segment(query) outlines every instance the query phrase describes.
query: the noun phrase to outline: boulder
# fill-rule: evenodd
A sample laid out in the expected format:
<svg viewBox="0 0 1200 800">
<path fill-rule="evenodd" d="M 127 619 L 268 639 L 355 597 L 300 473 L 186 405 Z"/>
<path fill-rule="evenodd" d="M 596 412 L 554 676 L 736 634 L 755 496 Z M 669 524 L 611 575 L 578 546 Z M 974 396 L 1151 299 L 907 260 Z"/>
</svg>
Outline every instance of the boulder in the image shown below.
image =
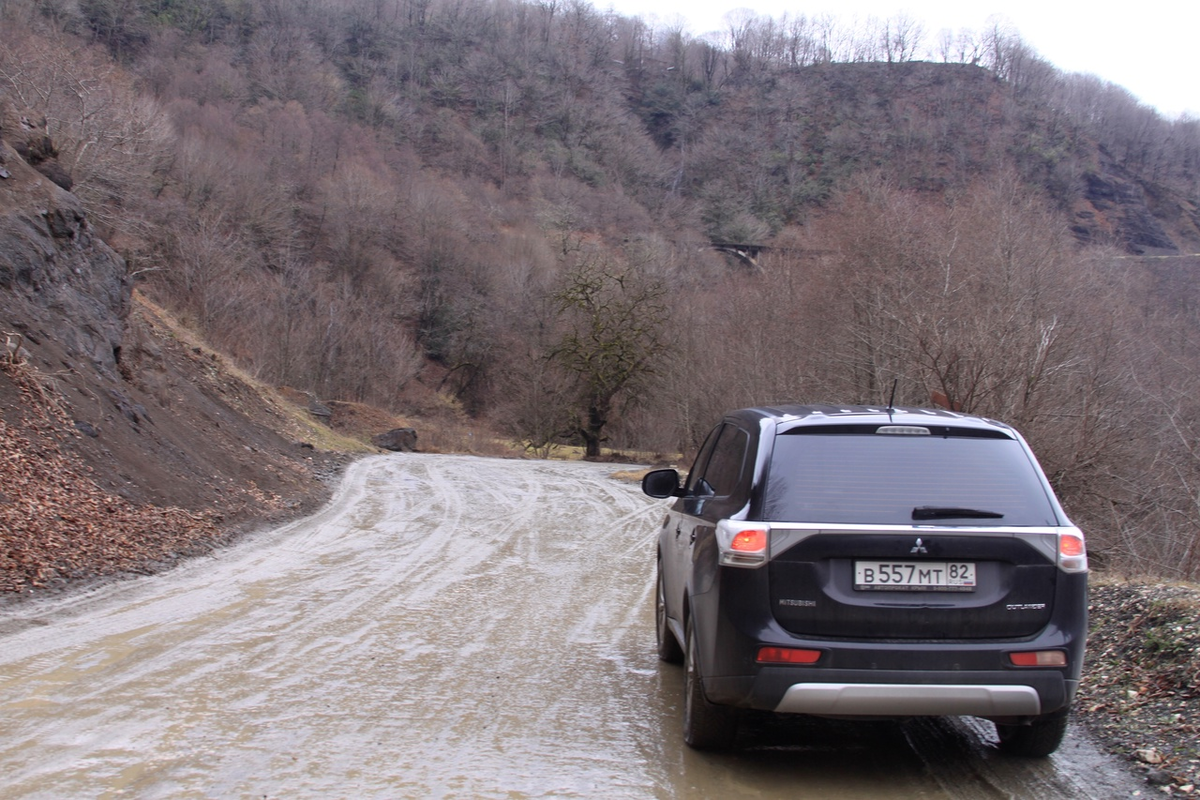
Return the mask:
<svg viewBox="0 0 1200 800">
<path fill-rule="evenodd" d="M 373 436 L 371 441 L 374 445 L 383 449 L 400 452 L 412 452 L 416 450 L 417 433 L 412 427 L 396 428 Z"/>
<path fill-rule="evenodd" d="M 307 393 L 308 404 L 307 405 L 308 411 L 315 417 L 327 422 L 332 416 L 332 411 L 328 406 L 321 402 L 311 393 Z"/>
<path fill-rule="evenodd" d="M 65 190 L 70 191 L 73 186 L 73 179 L 61 165 L 58 159 L 59 152 L 49 135 L 49 128 L 45 115 L 29 110 L 21 111 L 10 103 L 4 101 L 0 106 L 0 137 L 5 138 L 16 152 L 27 164 Z M 10 175 L 7 170 L 3 170 L 4 174 L 0 176 L 7 179 Z M 0 155 L 0 165 L 5 160 Z"/>
</svg>

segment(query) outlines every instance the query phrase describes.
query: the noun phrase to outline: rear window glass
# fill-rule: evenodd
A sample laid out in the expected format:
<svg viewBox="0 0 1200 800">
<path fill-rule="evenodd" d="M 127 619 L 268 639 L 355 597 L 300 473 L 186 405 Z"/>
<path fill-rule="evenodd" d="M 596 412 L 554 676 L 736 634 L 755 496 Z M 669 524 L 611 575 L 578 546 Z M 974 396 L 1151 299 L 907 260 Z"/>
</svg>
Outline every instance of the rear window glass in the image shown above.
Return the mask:
<svg viewBox="0 0 1200 800">
<path fill-rule="evenodd" d="M 1005 438 L 988 438 L 874 434 L 813 434 L 810 429 L 798 434 L 777 435 L 764 498 L 764 518 L 770 521 L 819 522 L 862 524 L 914 524 L 913 509 L 969 509 L 1003 515 L 990 518 L 967 518 L 951 516 L 915 520 L 919 524 L 986 526 L 1056 526 L 1054 510 L 1030 461 L 1017 441 Z"/>
</svg>

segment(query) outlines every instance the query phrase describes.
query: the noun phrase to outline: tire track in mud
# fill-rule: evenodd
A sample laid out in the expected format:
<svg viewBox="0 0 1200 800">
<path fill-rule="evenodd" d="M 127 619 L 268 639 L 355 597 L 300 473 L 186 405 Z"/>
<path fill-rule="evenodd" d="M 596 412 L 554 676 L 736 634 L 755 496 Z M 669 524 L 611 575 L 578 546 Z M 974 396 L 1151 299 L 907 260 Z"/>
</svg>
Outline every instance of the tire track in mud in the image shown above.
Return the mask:
<svg viewBox="0 0 1200 800">
<path fill-rule="evenodd" d="M 744 752 L 717 756 L 691 752 L 680 741 L 680 670 L 656 662 L 653 645 L 652 596 L 654 542 L 665 505 L 610 477 L 611 465 L 497 460 L 458 456 L 409 455 L 372 458 L 353 464 L 331 503 L 318 513 L 162 575 L 22 608 L 0 623 L 0 798 L 141 797 L 482 797 L 727 798 L 818 797 L 946 797 L 964 800 L 1009 796 L 1029 785 L 1039 797 L 1092 798 L 1068 759 L 1018 768 L 994 757 L 981 732 L 969 726 L 860 727 L 769 721 L 751 734 Z"/>
<path fill-rule="evenodd" d="M 981 719 L 963 717 L 938 719 L 912 719 L 901 724 L 909 746 L 934 768 L 932 773 L 941 788 L 954 800 L 1021 800 L 1025 798 L 1065 798 L 1096 800 L 1131 798 L 1146 794 L 1145 789 L 1126 772 L 1115 768 L 1076 728 L 1069 729 L 1067 737 L 1060 749 L 1047 760 L 1006 757 L 996 749 L 996 734 L 991 723 Z"/>
</svg>

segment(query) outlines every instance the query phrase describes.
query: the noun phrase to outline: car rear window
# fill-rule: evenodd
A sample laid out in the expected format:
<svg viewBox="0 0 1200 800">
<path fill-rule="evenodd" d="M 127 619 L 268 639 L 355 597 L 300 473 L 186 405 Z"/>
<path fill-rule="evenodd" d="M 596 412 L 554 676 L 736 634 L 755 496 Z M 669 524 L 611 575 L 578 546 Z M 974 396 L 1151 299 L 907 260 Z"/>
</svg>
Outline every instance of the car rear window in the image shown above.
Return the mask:
<svg viewBox="0 0 1200 800">
<path fill-rule="evenodd" d="M 969 509 L 1002 515 L 990 518 L 945 516 L 917 524 L 988 526 L 1053 526 L 1058 524 L 1052 505 L 1026 453 L 1017 440 L 966 435 L 894 435 L 873 433 L 873 429 L 852 431 L 844 427 L 832 433 L 806 428 L 777 436 L 768 473 L 763 516 L 770 521 L 849 523 L 854 524 L 914 524 L 914 508 Z"/>
</svg>

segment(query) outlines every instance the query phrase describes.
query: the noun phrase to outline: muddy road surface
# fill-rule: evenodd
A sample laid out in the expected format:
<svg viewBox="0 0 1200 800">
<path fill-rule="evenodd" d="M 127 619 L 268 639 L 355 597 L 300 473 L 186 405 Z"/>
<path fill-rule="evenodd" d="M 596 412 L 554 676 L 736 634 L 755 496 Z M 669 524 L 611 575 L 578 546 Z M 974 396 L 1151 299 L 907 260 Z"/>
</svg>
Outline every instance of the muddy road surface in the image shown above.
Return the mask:
<svg viewBox="0 0 1200 800">
<path fill-rule="evenodd" d="M 1044 762 L 1006 759 L 994 750 L 991 725 L 967 719 L 849 725 L 819 720 L 755 718 L 738 752 L 714 756 L 690 751 L 681 741 L 679 667 L 660 665 L 654 656 L 652 601 L 654 537 L 664 506 L 612 477 L 613 466 L 421 455 L 370 458 L 352 465 L 336 498 L 322 512 L 169 572 L 0 611 L 0 798 L 958 798 L 1106 798 L 1134 796 L 1140 786 L 1078 735 Z"/>
</svg>

